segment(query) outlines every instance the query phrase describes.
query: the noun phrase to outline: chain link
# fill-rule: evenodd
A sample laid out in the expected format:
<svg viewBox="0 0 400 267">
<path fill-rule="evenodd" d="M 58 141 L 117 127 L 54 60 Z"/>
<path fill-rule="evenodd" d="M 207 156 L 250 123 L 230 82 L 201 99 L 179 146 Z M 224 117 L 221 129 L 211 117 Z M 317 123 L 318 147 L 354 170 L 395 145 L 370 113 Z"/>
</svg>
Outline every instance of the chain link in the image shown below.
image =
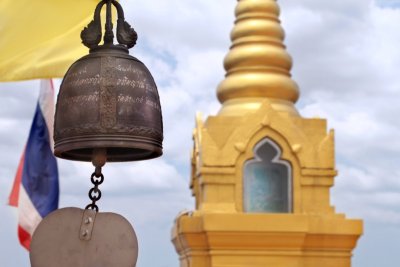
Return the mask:
<svg viewBox="0 0 400 267">
<path fill-rule="evenodd" d="M 98 186 L 102 184 L 104 180 L 104 177 L 102 173 L 101 172 L 101 168 L 96 168 L 95 172 L 91 175 L 91 181 L 94 186 L 94 187 L 90 189 L 88 195 L 92 203 L 88 204 L 85 209 L 91 209 L 96 211 L 97 212 L 100 210 L 96 204 L 97 201 L 99 201 L 102 195 L 102 194 Z"/>
</svg>

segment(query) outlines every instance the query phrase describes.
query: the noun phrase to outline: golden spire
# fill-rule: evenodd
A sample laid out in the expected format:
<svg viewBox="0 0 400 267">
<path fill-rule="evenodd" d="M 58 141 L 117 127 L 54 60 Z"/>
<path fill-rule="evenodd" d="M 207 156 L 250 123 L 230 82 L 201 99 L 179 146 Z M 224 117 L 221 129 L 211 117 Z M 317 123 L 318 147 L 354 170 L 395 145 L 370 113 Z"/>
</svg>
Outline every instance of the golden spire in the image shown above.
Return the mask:
<svg viewBox="0 0 400 267">
<path fill-rule="evenodd" d="M 227 72 L 225 80 L 220 83 L 217 91 L 218 99 L 223 105 L 219 115 L 238 115 L 244 112 L 257 110 L 267 98 L 275 110 L 295 115 L 298 114 L 293 104 L 298 100 L 299 96 L 298 86 L 291 78 L 292 59 L 287 52 L 283 43 L 284 37 L 284 32 L 280 24 L 279 15 L 279 7 L 275 0 L 239 0 L 235 11 L 236 17 L 235 25 L 231 34 L 232 46 L 224 61 L 224 66 Z"/>
</svg>

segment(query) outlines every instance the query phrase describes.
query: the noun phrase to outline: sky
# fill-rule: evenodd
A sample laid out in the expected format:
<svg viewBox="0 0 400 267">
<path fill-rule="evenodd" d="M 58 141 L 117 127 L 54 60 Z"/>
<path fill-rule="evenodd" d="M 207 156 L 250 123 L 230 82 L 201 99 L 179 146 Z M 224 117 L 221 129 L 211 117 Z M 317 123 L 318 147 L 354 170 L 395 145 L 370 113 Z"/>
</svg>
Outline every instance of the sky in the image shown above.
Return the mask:
<svg viewBox="0 0 400 267">
<path fill-rule="evenodd" d="M 360 239 L 353 258 L 353 267 L 399 267 L 400 231 L 400 65 L 400 0 L 340 0 L 332 1 L 310 0 L 280 0 L 282 23 L 286 33 L 285 44 L 294 61 L 293 78 L 299 85 L 302 96 L 296 106 L 303 117 L 327 118 L 329 127 L 335 129 L 337 167 L 339 174 L 331 191 L 331 201 L 337 212 L 346 214 L 348 218 L 360 218 L 364 220 L 365 233 Z M 235 0 L 184 0 L 122 1 L 127 20 L 139 34 L 138 45 L 130 51 L 148 66 L 158 85 L 165 124 L 164 156 L 152 161 L 108 164 L 104 167 L 105 181 L 101 186 L 103 196 L 99 203 L 101 211 L 112 211 L 123 215 L 134 225 L 139 241 L 139 258 L 137 266 L 168 267 L 178 266 L 178 258 L 170 241 L 170 232 L 175 216 L 182 210 L 192 210 L 195 206 L 189 188 L 191 136 L 196 112 L 201 111 L 205 115 L 216 114 L 221 107 L 216 98 L 216 86 L 224 79 L 223 59 L 230 47 L 229 32 L 233 28 Z M 6 204 L 20 156 L 27 138 L 39 90 L 39 81 L 0 83 L 0 157 L 0 261 L 3 267 L 29 267 L 28 253 L 19 245 L 16 232 L 17 222 L 17 211 Z M 89 177 L 93 170 L 91 164 L 59 160 L 61 190 L 60 207 L 84 207 L 90 202 L 86 194 L 91 187 Z"/>
</svg>

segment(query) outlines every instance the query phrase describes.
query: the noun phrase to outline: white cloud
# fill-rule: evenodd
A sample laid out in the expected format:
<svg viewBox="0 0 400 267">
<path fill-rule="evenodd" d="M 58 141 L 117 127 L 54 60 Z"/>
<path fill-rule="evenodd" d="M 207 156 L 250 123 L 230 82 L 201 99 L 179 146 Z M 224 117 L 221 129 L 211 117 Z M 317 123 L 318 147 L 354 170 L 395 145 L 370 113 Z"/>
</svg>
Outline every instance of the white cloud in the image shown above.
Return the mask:
<svg viewBox="0 0 400 267">
<path fill-rule="evenodd" d="M 310 5 L 297 4 L 288 9 L 288 15 L 297 14 L 286 19 L 288 34 L 288 47 L 294 58 L 294 77 L 301 86 L 302 99 L 300 103 L 300 112 L 307 117 L 319 116 L 328 119 L 329 128 L 335 128 L 336 138 L 336 152 L 339 174 L 332 192 L 332 202 L 339 212 L 344 212 L 350 217 L 357 217 L 383 225 L 390 224 L 399 226 L 400 211 L 399 207 L 400 173 L 398 166 L 400 159 L 400 117 L 400 107 L 397 103 L 400 98 L 400 78 L 398 74 L 400 55 L 397 47 L 400 42 L 396 21 L 400 21 L 400 11 L 393 9 L 381 9 L 365 1 L 335 1 L 333 6 L 328 8 L 338 9 L 333 12 L 326 8 L 318 9 L 316 1 L 309 1 Z M 295 21 L 307 16 L 305 30 L 301 29 Z M 351 12 L 353 5 L 364 5 Z M 372 242 L 367 235 L 362 242 Z M 335 13 L 344 7 L 348 12 Z M 358 17 L 352 13 L 362 12 Z M 315 27 L 311 26 L 315 23 L 320 23 Z"/>
<path fill-rule="evenodd" d="M 391 8 L 393 9 L 400 8 L 400 1 L 398 0 L 375 0 L 378 5 L 383 8 Z"/>
</svg>

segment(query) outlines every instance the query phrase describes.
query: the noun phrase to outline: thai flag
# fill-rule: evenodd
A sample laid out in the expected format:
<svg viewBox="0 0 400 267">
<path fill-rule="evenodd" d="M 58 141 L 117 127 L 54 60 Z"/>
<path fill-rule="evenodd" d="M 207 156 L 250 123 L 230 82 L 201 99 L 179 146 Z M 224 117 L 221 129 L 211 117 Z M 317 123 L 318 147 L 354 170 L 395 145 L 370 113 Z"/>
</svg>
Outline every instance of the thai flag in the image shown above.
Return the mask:
<svg viewBox="0 0 400 267">
<path fill-rule="evenodd" d="M 18 207 L 18 234 L 20 242 L 25 248 L 29 250 L 32 235 L 40 221 L 49 213 L 58 208 L 59 194 L 58 169 L 56 160 L 53 154 L 53 135 L 54 101 L 54 89 L 52 80 L 42 80 L 38 102 L 27 143 L 19 164 L 13 187 L 9 199 L 9 205 Z"/>
</svg>

